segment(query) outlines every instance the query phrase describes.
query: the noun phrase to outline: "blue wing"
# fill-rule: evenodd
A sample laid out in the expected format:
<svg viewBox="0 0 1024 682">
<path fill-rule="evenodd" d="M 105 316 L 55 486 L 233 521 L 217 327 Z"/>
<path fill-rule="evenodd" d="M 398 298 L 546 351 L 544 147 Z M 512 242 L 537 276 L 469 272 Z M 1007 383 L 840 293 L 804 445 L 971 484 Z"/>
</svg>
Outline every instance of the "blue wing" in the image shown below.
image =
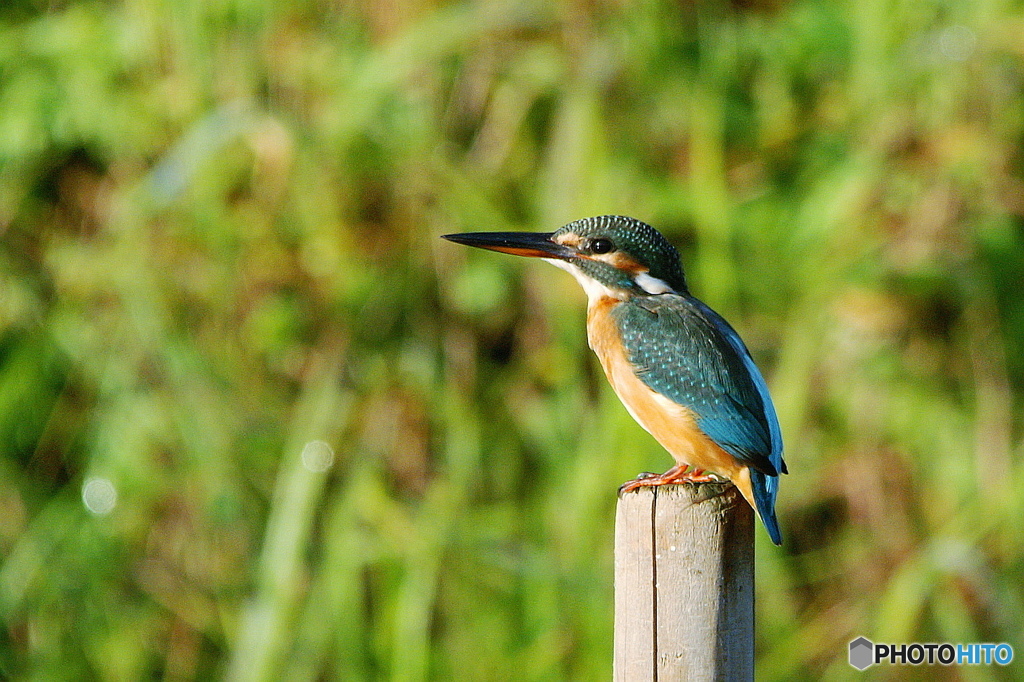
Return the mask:
<svg viewBox="0 0 1024 682">
<path fill-rule="evenodd" d="M 702 302 L 688 295 L 665 294 L 656 296 L 634 297 L 615 307 L 612 312 L 621 333 L 626 350 L 639 378 L 649 387 L 695 413 L 698 426 L 721 447 L 751 469 L 752 486 L 759 513 L 773 540 L 778 544 L 781 538 L 774 512 L 779 473 L 786 473 L 780 426 L 764 380 L 739 336 L 726 321 Z"/>
<path fill-rule="evenodd" d="M 639 378 L 652 389 L 674 401 L 693 410 L 701 429 L 719 445 L 743 463 L 770 476 L 777 476 L 781 466 L 781 437 L 776 417 L 764 381 L 739 337 L 723 319 L 698 300 L 678 295 L 661 295 L 648 297 L 636 297 L 615 307 L 612 312 L 622 334 L 624 345 Z"/>
</svg>

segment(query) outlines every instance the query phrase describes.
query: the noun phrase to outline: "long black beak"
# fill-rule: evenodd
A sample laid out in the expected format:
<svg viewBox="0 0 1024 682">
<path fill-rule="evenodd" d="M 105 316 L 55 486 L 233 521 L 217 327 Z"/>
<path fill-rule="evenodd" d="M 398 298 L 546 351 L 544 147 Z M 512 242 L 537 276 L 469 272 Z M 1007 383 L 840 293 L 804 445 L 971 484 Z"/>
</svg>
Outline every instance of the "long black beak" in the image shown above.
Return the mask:
<svg viewBox="0 0 1024 682">
<path fill-rule="evenodd" d="M 553 258 L 565 260 L 578 255 L 574 250 L 551 240 L 553 233 L 515 232 L 484 232 L 480 233 L 467 233 L 443 235 L 444 239 L 461 244 L 510 254 L 530 257 Z"/>
</svg>

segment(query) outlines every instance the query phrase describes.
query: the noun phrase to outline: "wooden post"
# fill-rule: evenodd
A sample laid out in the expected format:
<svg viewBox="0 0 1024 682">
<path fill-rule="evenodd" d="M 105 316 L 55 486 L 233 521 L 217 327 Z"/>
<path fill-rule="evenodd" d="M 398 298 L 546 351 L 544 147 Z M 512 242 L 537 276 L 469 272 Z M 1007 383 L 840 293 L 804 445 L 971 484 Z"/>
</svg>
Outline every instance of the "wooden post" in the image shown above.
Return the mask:
<svg viewBox="0 0 1024 682">
<path fill-rule="evenodd" d="M 731 483 L 704 483 L 643 487 L 620 496 L 616 512 L 615 553 L 614 681 L 620 682 L 726 680 L 753 680 L 754 656 L 754 512 Z"/>
</svg>

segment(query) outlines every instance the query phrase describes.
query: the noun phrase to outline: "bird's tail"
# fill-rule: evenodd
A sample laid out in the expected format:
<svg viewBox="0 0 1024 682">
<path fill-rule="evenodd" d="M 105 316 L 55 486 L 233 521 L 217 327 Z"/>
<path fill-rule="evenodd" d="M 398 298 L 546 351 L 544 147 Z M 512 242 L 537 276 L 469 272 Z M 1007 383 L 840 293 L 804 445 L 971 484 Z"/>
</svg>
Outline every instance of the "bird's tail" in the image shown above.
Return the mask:
<svg viewBox="0 0 1024 682">
<path fill-rule="evenodd" d="M 751 468 L 745 468 L 742 475 L 733 481 L 746 499 L 756 511 L 774 544 L 782 545 L 782 538 L 774 508 L 778 487 L 778 476 L 769 476 Z"/>
</svg>

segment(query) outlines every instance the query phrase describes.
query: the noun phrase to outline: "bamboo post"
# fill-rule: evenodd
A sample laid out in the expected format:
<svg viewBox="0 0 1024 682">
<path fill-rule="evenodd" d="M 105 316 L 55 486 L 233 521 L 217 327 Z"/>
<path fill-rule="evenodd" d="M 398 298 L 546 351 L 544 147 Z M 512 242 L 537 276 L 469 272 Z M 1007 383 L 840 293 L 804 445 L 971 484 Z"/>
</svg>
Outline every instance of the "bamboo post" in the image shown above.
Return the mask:
<svg viewBox="0 0 1024 682">
<path fill-rule="evenodd" d="M 615 551 L 614 679 L 618 682 L 725 680 L 753 680 L 754 656 L 754 512 L 731 483 L 702 483 L 645 487 L 620 496 L 616 512 Z"/>
</svg>

